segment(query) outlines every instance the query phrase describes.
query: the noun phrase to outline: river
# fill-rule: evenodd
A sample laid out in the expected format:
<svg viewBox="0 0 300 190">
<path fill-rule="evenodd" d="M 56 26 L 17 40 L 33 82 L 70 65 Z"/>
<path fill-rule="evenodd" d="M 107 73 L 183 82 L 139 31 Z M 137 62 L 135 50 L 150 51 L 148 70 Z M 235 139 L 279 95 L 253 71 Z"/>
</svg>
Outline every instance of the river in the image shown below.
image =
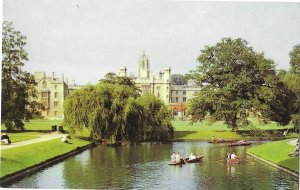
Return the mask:
<svg viewBox="0 0 300 190">
<path fill-rule="evenodd" d="M 246 154 L 247 147 L 237 147 L 231 148 L 224 144 L 212 144 L 205 142 L 175 142 L 166 144 L 160 143 L 144 143 L 136 145 L 129 145 L 116 147 L 110 146 L 98 146 L 83 152 L 62 162 L 45 169 L 6 186 L 10 188 L 40 188 L 49 189 L 53 188 L 58 189 L 64 188 L 81 189 L 206 189 L 210 190 L 243 189 L 265 190 L 272 189 L 298 189 L 298 179 L 284 172 L 270 166 Z M 180 166 L 174 166 L 168 165 L 170 158 L 170 154 L 174 151 L 178 151 L 183 155 L 187 156 L 191 153 L 204 155 L 202 161 L 198 163 L 187 164 Z M 234 165 L 228 165 L 224 159 L 229 151 L 234 151 L 241 159 L 240 164 Z"/>
</svg>

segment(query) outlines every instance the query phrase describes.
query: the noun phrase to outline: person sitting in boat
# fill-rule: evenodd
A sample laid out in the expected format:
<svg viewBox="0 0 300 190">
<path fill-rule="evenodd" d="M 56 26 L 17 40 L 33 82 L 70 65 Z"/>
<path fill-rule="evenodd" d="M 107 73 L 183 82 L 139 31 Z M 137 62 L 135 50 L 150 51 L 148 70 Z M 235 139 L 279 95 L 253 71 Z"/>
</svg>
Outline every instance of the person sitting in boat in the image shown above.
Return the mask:
<svg viewBox="0 0 300 190">
<path fill-rule="evenodd" d="M 246 141 L 243 140 L 240 140 L 238 143 L 242 144 Z"/>
<path fill-rule="evenodd" d="M 220 136 L 219 141 L 223 141 L 223 138 L 221 137 Z"/>
<path fill-rule="evenodd" d="M 213 137 L 215 136 L 211 137 L 211 141 L 215 141 L 215 137 Z"/>
<path fill-rule="evenodd" d="M 189 160 L 193 160 L 197 158 L 196 157 L 192 152 L 189 157 Z"/>
<path fill-rule="evenodd" d="M 231 159 L 233 159 L 237 158 L 236 154 L 233 152 L 231 155 Z"/>
<path fill-rule="evenodd" d="M 177 152 L 175 156 L 175 161 L 176 163 L 180 163 L 181 161 L 181 157 L 179 152 Z"/>
<path fill-rule="evenodd" d="M 176 155 L 174 151 L 171 156 L 171 161 L 172 163 L 176 162 Z"/>
</svg>

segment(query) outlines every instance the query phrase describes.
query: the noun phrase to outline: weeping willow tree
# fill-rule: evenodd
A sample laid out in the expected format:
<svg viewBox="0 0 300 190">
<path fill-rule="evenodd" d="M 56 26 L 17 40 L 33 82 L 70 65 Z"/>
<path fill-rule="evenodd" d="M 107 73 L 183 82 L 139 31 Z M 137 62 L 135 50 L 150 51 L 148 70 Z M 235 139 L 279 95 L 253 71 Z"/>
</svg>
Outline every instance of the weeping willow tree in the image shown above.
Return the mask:
<svg viewBox="0 0 300 190">
<path fill-rule="evenodd" d="M 171 124 L 171 113 L 161 100 L 152 95 L 148 94 L 140 96 L 136 89 L 132 85 L 114 84 L 102 82 L 95 86 L 88 86 L 75 92 L 66 98 L 64 105 L 64 125 L 72 132 L 80 131 L 84 128 L 89 129 L 91 133 L 90 137 L 94 140 L 109 139 L 113 139 L 119 141 L 125 140 L 132 141 L 142 141 L 153 140 L 164 141 L 173 138 L 173 128 Z"/>
</svg>

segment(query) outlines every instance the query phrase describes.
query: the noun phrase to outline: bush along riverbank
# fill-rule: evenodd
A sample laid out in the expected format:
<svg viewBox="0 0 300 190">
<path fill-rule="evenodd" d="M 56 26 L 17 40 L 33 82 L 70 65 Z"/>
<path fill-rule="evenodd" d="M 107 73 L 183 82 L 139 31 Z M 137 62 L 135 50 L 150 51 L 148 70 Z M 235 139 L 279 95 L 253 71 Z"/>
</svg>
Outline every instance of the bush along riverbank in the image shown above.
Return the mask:
<svg viewBox="0 0 300 190">
<path fill-rule="evenodd" d="M 253 154 L 258 157 L 268 161 L 296 173 L 299 173 L 299 157 L 289 157 L 289 153 L 293 152 L 295 150 L 295 146 L 288 143 L 292 140 L 291 139 L 287 139 L 289 140 L 284 140 L 267 143 L 265 144 L 252 147 L 247 150 L 247 153 Z"/>
<path fill-rule="evenodd" d="M 77 150 L 83 150 L 84 147 L 90 146 L 93 144 L 89 141 L 84 140 L 77 138 L 68 139 L 69 143 L 63 143 L 58 139 L 51 140 L 33 144 L 23 146 L 9 149 L 1 150 L 1 184 L 6 179 L 14 176 L 22 171 L 26 173 L 26 169 L 34 169 L 35 166 L 46 165 L 49 161 L 60 160 L 59 158 Z"/>
</svg>

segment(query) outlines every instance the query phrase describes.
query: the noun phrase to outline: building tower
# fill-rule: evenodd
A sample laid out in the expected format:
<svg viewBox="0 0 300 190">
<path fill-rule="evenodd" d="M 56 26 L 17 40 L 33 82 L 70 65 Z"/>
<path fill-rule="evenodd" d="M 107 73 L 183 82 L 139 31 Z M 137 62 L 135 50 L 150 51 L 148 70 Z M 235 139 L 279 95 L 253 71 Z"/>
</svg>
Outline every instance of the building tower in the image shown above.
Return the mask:
<svg viewBox="0 0 300 190">
<path fill-rule="evenodd" d="M 144 51 L 142 56 L 140 57 L 138 69 L 138 78 L 144 78 L 149 79 L 150 77 L 150 68 L 149 61 L 146 55 L 145 56 L 145 51 Z"/>
<path fill-rule="evenodd" d="M 127 75 L 127 67 L 126 66 L 122 66 L 119 70 L 118 76 L 122 77 L 126 77 Z"/>
</svg>

